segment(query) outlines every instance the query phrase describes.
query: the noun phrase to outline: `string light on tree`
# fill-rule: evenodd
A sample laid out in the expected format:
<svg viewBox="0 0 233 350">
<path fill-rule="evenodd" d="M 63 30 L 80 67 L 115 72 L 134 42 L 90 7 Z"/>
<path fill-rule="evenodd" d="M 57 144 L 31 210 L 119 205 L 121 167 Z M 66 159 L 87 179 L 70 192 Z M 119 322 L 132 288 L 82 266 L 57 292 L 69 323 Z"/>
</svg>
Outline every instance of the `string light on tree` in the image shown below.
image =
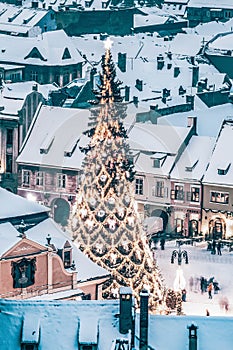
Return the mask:
<svg viewBox="0 0 233 350">
<path fill-rule="evenodd" d="M 91 128 L 84 133 L 91 138 L 89 144 L 81 149 L 85 155 L 83 163 L 83 181 L 79 189 L 76 202 L 70 222 L 74 240 L 76 241 L 82 251 L 90 257 L 93 261 L 111 272 L 111 279 L 103 285 L 103 298 L 118 298 L 120 286 L 128 286 L 132 288 L 137 304 L 139 304 L 141 290 L 146 286 L 150 293 L 149 303 L 151 310 L 158 311 L 158 305 L 165 304 L 165 290 L 162 277 L 150 251 L 136 207 L 134 196 L 134 186 L 133 182 L 135 173 L 133 163 L 130 157 L 130 152 L 127 140 L 128 136 L 123 124 L 123 120 L 126 115 L 126 105 L 122 103 L 120 92 L 120 83 L 116 77 L 116 73 L 110 49 L 113 42 L 108 38 L 105 42 L 105 53 L 102 58 L 102 71 L 100 75 L 100 84 L 95 92 L 98 105 L 91 109 L 92 114 L 90 120 Z"/>
</svg>

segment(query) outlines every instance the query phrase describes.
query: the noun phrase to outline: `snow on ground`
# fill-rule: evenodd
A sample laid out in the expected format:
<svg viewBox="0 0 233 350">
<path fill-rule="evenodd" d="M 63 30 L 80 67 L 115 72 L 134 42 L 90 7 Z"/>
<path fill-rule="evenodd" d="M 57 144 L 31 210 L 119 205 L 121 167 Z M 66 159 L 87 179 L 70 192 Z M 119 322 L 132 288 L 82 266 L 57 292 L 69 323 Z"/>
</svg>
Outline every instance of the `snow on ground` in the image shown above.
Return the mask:
<svg viewBox="0 0 233 350">
<path fill-rule="evenodd" d="M 207 242 L 196 243 L 196 246 L 186 245 L 182 245 L 180 250 L 186 250 L 188 254 L 189 263 L 185 265 L 185 260 L 182 260 L 181 269 L 182 269 L 186 284 L 187 296 L 186 302 L 183 302 L 183 310 L 186 315 L 206 315 L 206 310 L 207 308 L 211 316 L 233 316 L 233 280 L 231 271 L 233 262 L 233 252 L 229 252 L 229 248 L 222 248 L 222 256 L 210 254 L 212 253 L 207 250 Z M 179 250 L 175 240 L 174 241 L 166 242 L 164 251 L 160 250 L 160 246 L 159 243 L 154 251 L 154 254 L 164 278 L 166 286 L 170 288 L 174 288 L 174 283 L 178 266 L 177 258 L 175 259 L 174 264 L 171 264 L 171 256 L 174 249 Z M 200 287 L 200 277 L 202 276 L 208 279 L 214 276 L 214 281 L 218 282 L 221 290 L 216 294 L 212 293 L 213 299 L 208 299 L 208 293 L 201 294 Z M 220 307 L 220 302 L 225 296 L 229 302 L 229 310 L 227 311 Z M 194 280 L 194 285 L 191 289 L 189 282 L 191 275 Z"/>
</svg>

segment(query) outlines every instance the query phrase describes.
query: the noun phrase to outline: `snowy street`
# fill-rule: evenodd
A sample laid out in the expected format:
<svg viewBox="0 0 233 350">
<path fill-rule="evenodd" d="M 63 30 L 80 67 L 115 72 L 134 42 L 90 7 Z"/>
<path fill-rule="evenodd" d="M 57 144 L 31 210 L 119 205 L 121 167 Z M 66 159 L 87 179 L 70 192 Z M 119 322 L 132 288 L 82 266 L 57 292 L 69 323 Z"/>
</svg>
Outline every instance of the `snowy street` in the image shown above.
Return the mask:
<svg viewBox="0 0 233 350">
<path fill-rule="evenodd" d="M 207 242 L 196 243 L 196 246 L 186 245 L 182 245 L 181 250 L 187 250 L 189 263 L 185 265 L 185 259 L 182 260 L 181 267 L 185 281 L 185 288 L 187 292 L 186 302 L 183 302 L 183 310 L 186 315 L 206 315 L 206 310 L 209 311 L 210 316 L 218 315 L 231 316 L 233 315 L 233 280 L 232 276 L 233 252 L 229 252 L 229 248 L 222 248 L 222 256 L 210 254 L 212 253 L 207 250 Z M 171 241 L 165 243 L 165 250 L 161 250 L 158 242 L 157 249 L 154 250 L 154 256 L 157 260 L 158 265 L 162 273 L 167 287 L 174 288 L 174 283 L 176 276 L 176 272 L 178 268 L 178 264 L 177 257 L 174 261 L 174 264 L 171 264 L 171 257 L 173 250 L 177 250 L 180 248 L 176 245 L 176 241 Z M 212 299 L 208 299 L 208 292 L 201 293 L 200 286 L 200 281 L 201 275 L 208 280 L 212 277 L 219 283 L 220 291 L 217 293 L 212 292 Z M 229 301 L 229 310 L 226 311 L 220 304 L 224 297 Z M 193 277 L 193 286 L 190 285 L 190 278 Z"/>
</svg>

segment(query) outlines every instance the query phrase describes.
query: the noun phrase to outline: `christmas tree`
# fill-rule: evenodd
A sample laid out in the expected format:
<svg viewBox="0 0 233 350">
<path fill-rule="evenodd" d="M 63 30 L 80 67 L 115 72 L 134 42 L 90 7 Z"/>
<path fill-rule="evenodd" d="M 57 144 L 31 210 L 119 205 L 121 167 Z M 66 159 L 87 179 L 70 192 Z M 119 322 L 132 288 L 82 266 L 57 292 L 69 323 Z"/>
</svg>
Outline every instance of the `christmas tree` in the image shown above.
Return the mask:
<svg viewBox="0 0 233 350">
<path fill-rule="evenodd" d="M 77 194 L 76 201 L 70 221 L 74 240 L 78 243 L 79 247 L 91 260 L 110 271 L 112 277 L 103 285 L 103 298 L 117 298 L 120 286 L 130 286 L 138 304 L 140 291 L 144 288 L 150 291 L 149 305 L 152 310 L 158 310 L 165 301 L 165 290 L 159 270 L 155 263 L 148 245 L 137 211 L 134 196 L 134 167 L 127 141 L 128 136 L 122 122 L 126 114 L 126 106 L 121 102 L 120 83 L 116 78 L 116 73 L 109 46 L 106 46 L 105 54 L 102 58 L 102 74 L 100 74 L 100 82 L 99 89 L 96 93 L 98 104 L 98 109 L 94 109 L 91 116 L 90 129 L 84 133 L 90 137 L 89 145 L 81 149 L 85 154 L 83 166 L 84 177 Z"/>
</svg>

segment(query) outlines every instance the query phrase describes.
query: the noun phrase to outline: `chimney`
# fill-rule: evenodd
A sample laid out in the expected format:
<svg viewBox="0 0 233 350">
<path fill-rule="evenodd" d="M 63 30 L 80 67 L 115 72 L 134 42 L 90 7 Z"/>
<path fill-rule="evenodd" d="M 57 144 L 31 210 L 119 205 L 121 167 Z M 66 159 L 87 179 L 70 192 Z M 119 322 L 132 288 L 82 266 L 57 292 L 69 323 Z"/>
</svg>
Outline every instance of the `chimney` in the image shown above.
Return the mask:
<svg viewBox="0 0 233 350">
<path fill-rule="evenodd" d="M 189 116 L 187 119 L 187 127 L 189 128 L 193 128 L 194 132 L 194 134 L 196 134 L 197 124 L 197 117 Z"/>
<path fill-rule="evenodd" d="M 193 324 L 191 326 L 187 326 L 187 327 L 189 330 L 189 350 L 197 350 L 197 331 L 198 327 Z"/>
<path fill-rule="evenodd" d="M 180 67 L 176 67 L 178 66 L 174 67 L 174 76 L 175 78 L 179 76 L 178 75 L 180 74 Z"/>
<path fill-rule="evenodd" d="M 171 61 L 172 57 L 172 52 L 170 51 L 167 53 L 167 56 Z"/>
<path fill-rule="evenodd" d="M 166 88 L 165 87 L 162 91 L 162 98 L 165 98 L 170 96 L 170 90 L 169 90 Z"/>
<path fill-rule="evenodd" d="M 135 87 L 140 91 L 144 90 L 143 89 L 143 81 L 138 79 L 136 79 L 136 82 Z"/>
<path fill-rule="evenodd" d="M 38 91 L 38 85 L 36 84 L 35 83 L 32 87 L 32 91 Z"/>
<path fill-rule="evenodd" d="M 138 97 L 137 96 L 133 96 L 133 103 L 134 103 L 137 108 L 138 106 Z"/>
<path fill-rule="evenodd" d="M 178 93 L 179 91 L 179 95 L 183 95 L 187 92 L 186 91 L 182 86 L 183 85 L 180 85 L 179 89 Z"/>
<path fill-rule="evenodd" d="M 32 8 L 38 8 L 38 1 L 36 0 L 32 0 L 31 5 Z"/>
<path fill-rule="evenodd" d="M 51 241 L 51 237 L 49 233 L 46 238 L 47 242 L 48 247 L 49 246 Z"/>
<path fill-rule="evenodd" d="M 140 336 L 139 334 L 140 340 L 139 349 L 142 350 L 147 350 L 148 348 L 148 306 L 149 292 L 145 289 L 143 289 L 140 294 Z"/>
<path fill-rule="evenodd" d="M 186 95 L 186 104 L 190 104 L 191 106 L 192 111 L 194 108 L 194 100 L 195 96 L 193 95 Z"/>
<path fill-rule="evenodd" d="M 129 86 L 125 86 L 125 100 L 126 102 L 129 101 L 130 97 L 130 87 Z"/>
<path fill-rule="evenodd" d="M 126 334 L 131 330 L 132 332 L 133 324 L 133 319 L 132 308 L 133 304 L 132 297 L 132 289 L 129 287 L 120 287 L 120 293 L 119 291 L 120 297 L 120 309 L 119 328 L 119 332 L 122 334 Z"/>
<path fill-rule="evenodd" d="M 119 52 L 118 55 L 118 65 L 119 69 L 123 72 L 126 72 L 126 53 L 123 53 Z"/>
<path fill-rule="evenodd" d="M 199 79 L 199 66 L 193 66 L 192 69 L 192 87 L 196 87 Z"/>
<path fill-rule="evenodd" d="M 159 54 L 158 58 L 157 56 L 157 68 L 158 70 L 162 70 L 162 69 L 164 66 L 164 56 L 163 58 L 162 54 Z"/>
</svg>

